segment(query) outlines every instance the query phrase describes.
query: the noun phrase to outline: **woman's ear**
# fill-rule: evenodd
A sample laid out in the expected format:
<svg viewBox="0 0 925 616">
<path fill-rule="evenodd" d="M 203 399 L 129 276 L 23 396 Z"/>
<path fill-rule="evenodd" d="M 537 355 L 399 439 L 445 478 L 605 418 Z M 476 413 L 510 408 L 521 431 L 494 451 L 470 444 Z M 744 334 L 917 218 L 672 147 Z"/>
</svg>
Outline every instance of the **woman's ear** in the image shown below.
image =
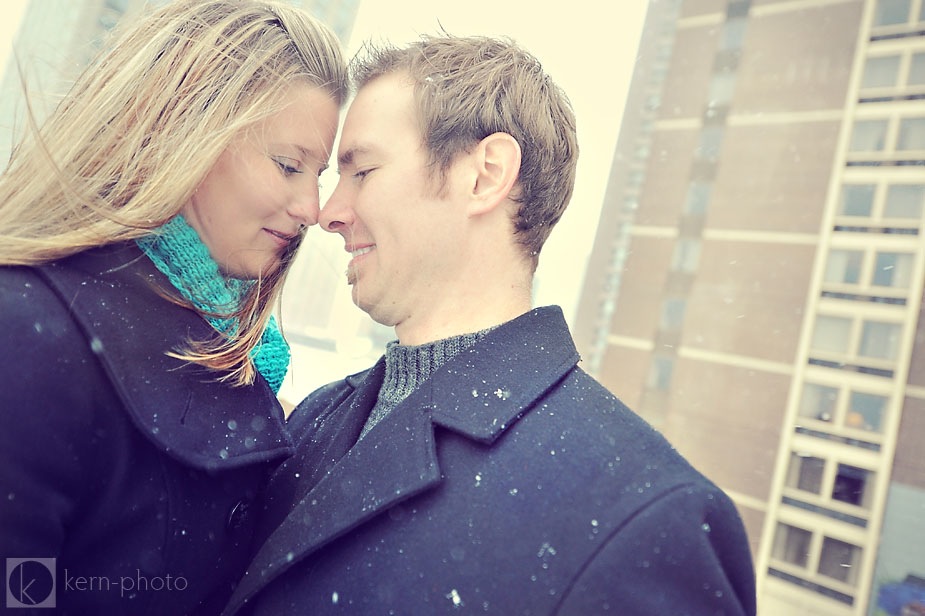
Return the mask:
<svg viewBox="0 0 925 616">
<path fill-rule="evenodd" d="M 472 189 L 471 202 L 469 209 L 469 215 L 478 215 L 492 210 L 500 203 L 504 202 L 514 188 L 519 176 L 521 161 L 521 149 L 519 144 L 510 134 L 498 132 L 486 137 L 480 141 L 473 155 L 475 167 L 475 183 Z"/>
</svg>

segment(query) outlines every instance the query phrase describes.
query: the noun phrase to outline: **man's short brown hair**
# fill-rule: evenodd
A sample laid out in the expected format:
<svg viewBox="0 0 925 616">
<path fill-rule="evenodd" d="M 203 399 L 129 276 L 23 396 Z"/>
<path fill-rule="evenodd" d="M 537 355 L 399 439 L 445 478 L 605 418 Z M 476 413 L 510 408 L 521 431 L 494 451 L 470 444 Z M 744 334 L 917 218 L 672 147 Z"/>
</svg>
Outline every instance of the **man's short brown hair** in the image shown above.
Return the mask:
<svg viewBox="0 0 925 616">
<path fill-rule="evenodd" d="M 458 37 L 442 35 L 425 37 L 403 48 L 367 45 L 364 53 L 352 62 L 354 84 L 358 89 L 378 77 L 397 72 L 406 73 L 414 86 L 418 120 L 433 169 L 443 175 L 461 152 L 467 152 L 482 139 L 496 132 L 508 133 L 520 144 L 522 158 L 518 183 L 512 198 L 519 206 L 514 222 L 516 236 L 536 268 L 539 253 L 553 227 L 560 219 L 571 197 L 574 185 L 578 152 L 575 117 L 567 96 L 547 75 L 538 60 L 511 40 L 485 37 Z"/>
</svg>

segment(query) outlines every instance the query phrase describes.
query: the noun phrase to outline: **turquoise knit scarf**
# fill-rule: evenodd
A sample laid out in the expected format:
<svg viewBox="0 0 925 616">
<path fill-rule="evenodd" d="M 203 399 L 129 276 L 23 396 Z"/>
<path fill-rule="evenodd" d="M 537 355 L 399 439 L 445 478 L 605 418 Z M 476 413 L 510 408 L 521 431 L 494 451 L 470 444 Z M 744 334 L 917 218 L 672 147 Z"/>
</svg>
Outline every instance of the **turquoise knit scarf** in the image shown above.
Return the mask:
<svg viewBox="0 0 925 616">
<path fill-rule="evenodd" d="M 243 297 L 254 283 L 224 276 L 197 233 L 181 215 L 177 215 L 150 235 L 137 239 L 136 243 L 154 264 L 169 280 L 182 296 L 203 312 L 203 316 L 219 333 L 232 334 L 238 325 L 234 317 L 222 317 L 235 311 Z M 280 331 L 275 318 L 271 316 L 259 345 L 252 350 L 250 355 L 256 367 L 275 393 L 279 391 L 288 368 L 290 357 L 289 347 Z"/>
</svg>

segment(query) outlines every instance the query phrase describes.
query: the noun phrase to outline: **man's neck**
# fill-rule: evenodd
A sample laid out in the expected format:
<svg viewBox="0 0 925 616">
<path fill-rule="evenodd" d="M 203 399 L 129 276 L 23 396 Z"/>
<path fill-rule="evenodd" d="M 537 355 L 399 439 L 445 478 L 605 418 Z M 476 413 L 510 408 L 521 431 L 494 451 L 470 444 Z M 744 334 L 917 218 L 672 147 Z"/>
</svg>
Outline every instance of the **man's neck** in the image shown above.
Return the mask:
<svg viewBox="0 0 925 616">
<path fill-rule="evenodd" d="M 438 314 L 414 314 L 404 321 L 395 325 L 395 333 L 401 345 L 421 345 L 453 337 L 477 332 L 492 328 L 519 317 L 532 309 L 531 301 L 527 298 L 521 298 L 516 301 L 498 302 L 485 297 L 485 302 L 471 302 L 468 311 L 466 307 L 443 311 Z"/>
</svg>

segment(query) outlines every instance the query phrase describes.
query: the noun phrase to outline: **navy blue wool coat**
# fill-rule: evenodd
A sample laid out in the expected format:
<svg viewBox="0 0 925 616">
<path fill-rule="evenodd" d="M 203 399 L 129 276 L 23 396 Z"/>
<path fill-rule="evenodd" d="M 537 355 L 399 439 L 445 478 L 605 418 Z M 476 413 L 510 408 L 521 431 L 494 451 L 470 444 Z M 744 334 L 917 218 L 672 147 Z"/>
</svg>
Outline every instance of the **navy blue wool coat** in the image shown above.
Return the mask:
<svg viewBox="0 0 925 616">
<path fill-rule="evenodd" d="M 262 377 L 250 387 L 235 388 L 216 382 L 216 373 L 165 356 L 190 338 L 205 339 L 214 331 L 199 315 L 163 298 L 159 291 L 171 289 L 169 282 L 133 244 L 91 250 L 42 267 L 0 267 L 0 422 L 0 567 L 8 559 L 56 558 L 56 614 L 216 614 L 226 602 L 251 553 L 254 522 L 251 505 L 270 472 L 292 449 L 278 401 Z M 20 577 L 3 577 L 22 604 L 49 598 L 40 583 L 22 589 Z"/>
<path fill-rule="evenodd" d="M 233 596 L 226 614 L 403 614 L 486 613 L 497 614 L 738 615 L 755 613 L 754 576 L 746 534 L 732 502 L 724 493 L 687 463 L 665 439 L 577 366 L 579 358 L 559 308 L 542 307 L 494 330 L 472 348 L 447 363 L 357 443 L 357 438 L 375 401 L 384 375 L 384 363 L 310 394 L 290 420 L 293 431 L 302 435 L 297 454 L 281 466 L 270 483 L 266 505 L 267 537 Z"/>
</svg>

